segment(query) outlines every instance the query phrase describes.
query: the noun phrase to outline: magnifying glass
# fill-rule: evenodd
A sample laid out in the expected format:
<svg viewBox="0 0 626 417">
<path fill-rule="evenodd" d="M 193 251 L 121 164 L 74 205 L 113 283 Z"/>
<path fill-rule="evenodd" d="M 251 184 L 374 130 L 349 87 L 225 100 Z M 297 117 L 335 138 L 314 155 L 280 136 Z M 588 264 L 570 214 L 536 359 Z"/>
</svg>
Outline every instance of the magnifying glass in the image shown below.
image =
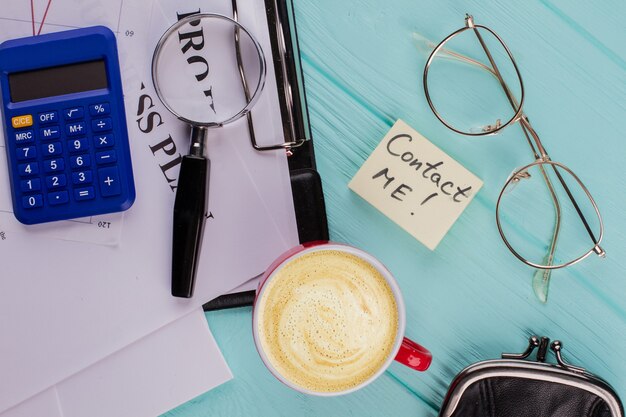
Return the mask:
<svg viewBox="0 0 626 417">
<path fill-rule="evenodd" d="M 207 211 L 210 162 L 205 153 L 206 142 L 210 128 L 217 128 L 237 120 L 248 113 L 257 101 L 264 87 L 266 72 L 265 56 L 259 43 L 247 29 L 235 20 L 223 15 L 205 13 L 188 16 L 176 22 L 161 37 L 155 49 L 152 61 L 152 77 L 157 95 L 163 104 L 171 113 L 191 127 L 191 142 L 189 154 L 182 158 L 174 208 L 173 226 L 172 275 L 172 296 L 190 298 L 193 294 L 194 285 Z"/>
</svg>

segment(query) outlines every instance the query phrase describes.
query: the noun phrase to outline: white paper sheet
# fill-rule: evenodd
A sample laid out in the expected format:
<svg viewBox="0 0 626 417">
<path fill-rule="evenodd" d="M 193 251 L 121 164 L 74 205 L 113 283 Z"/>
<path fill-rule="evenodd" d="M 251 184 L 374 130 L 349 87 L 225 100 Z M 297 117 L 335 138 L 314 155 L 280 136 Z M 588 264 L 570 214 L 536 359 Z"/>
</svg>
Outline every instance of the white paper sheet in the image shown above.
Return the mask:
<svg viewBox="0 0 626 417">
<path fill-rule="evenodd" d="M 0 412 L 0 417 L 33 417 L 37 416 L 54 417 L 64 417 L 61 411 L 56 388 L 52 387 L 43 392 L 11 408 L 4 412 Z"/>
<path fill-rule="evenodd" d="M 231 374 L 209 330 L 202 309 L 197 310 L 181 318 L 52 387 L 1 414 L 0 417 L 111 417 L 154 417 L 231 379 Z"/>
<path fill-rule="evenodd" d="M 140 21 L 148 21 L 147 0 L 98 3 L 94 1 L 54 0 L 43 32 L 84 24 L 120 22 L 118 37 L 124 77 L 125 98 L 137 192 L 136 204 L 126 213 L 119 245 L 102 246 L 73 241 L 60 241 L 28 229 L 17 232 L 5 226 L 13 217 L 0 217 L 0 323 L 0 407 L 0 411 L 18 403 L 89 366 L 216 297 L 260 274 L 275 257 L 298 242 L 286 158 L 282 152 L 258 153 L 252 149 L 245 134 L 237 134 L 237 129 L 245 129 L 245 122 L 212 133 L 208 146 L 212 161 L 209 207 L 213 217 L 208 219 L 194 298 L 188 301 L 170 297 L 171 223 L 174 194 L 160 166 L 167 162 L 162 153 L 153 153 L 150 148 L 171 135 L 182 153 L 189 147 L 184 126 L 164 112 L 154 94 L 147 71 L 130 65 L 130 59 L 146 61 L 152 52 L 154 41 L 141 42 Z M 254 111 L 260 141 L 275 141 L 281 131 L 271 62 L 268 58 L 268 87 Z M 241 20 L 254 32 L 261 32 L 260 40 L 266 51 L 270 51 L 263 4 L 252 0 L 241 0 Z M 150 114 L 140 111 L 140 102 L 161 114 L 163 124 L 149 134 L 138 132 Z M 13 16 L 16 9 L 29 11 L 29 1 L 21 0 L 3 6 L 0 17 Z M 171 2 L 185 11 L 194 10 L 195 2 Z M 125 12 L 127 5 L 131 9 L 126 16 L 112 11 L 118 6 Z M 130 46 L 122 53 L 122 32 Z M 176 19 L 166 5 L 162 7 L 169 19 Z M 0 183 L 6 183 L 6 172 L 0 172 Z M 79 20 L 63 24 L 65 17 Z M 176 168 L 166 173 L 176 178 Z M 1 34 L 7 35 L 3 21 Z M 126 38 L 127 30 L 135 32 Z"/>
</svg>

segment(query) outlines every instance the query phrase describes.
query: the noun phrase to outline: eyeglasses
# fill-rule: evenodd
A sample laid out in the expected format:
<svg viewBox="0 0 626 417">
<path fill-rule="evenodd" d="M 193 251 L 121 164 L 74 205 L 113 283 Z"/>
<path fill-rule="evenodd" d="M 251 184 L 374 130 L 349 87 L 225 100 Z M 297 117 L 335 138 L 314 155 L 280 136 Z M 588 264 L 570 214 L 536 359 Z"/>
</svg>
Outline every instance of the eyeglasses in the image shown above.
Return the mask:
<svg viewBox="0 0 626 417">
<path fill-rule="evenodd" d="M 535 159 L 533 162 L 515 170 L 507 179 L 498 197 L 496 205 L 496 222 L 500 236 L 511 253 L 524 263 L 537 269 L 533 278 L 533 290 L 542 303 L 547 300 L 551 270 L 573 265 L 594 253 L 603 258 L 606 253 L 600 246 L 604 231 L 602 219 L 596 203 L 587 188 L 571 169 L 561 163 L 551 160 L 538 135 L 523 110 L 524 87 L 518 67 L 509 49 L 501 38 L 491 28 L 475 24 L 472 16 L 466 15 L 465 26 L 449 35 L 435 47 L 429 57 L 424 70 L 423 81 L 426 98 L 436 117 L 448 128 L 462 135 L 473 136 L 493 135 L 518 122 Z M 476 120 L 482 120 L 477 126 Z"/>
</svg>

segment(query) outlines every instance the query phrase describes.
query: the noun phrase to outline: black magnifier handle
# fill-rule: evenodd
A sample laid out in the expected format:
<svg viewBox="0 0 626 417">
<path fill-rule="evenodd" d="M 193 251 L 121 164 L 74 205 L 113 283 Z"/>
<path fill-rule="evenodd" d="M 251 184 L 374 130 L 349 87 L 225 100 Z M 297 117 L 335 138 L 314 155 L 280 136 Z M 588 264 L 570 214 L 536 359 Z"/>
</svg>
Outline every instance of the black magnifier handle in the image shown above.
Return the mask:
<svg viewBox="0 0 626 417">
<path fill-rule="evenodd" d="M 196 274 L 203 236 L 204 227 L 207 215 L 208 185 L 210 162 L 204 155 L 204 151 L 207 133 L 207 128 L 193 126 L 191 134 L 191 145 L 189 155 L 183 156 L 179 175 L 174 208 L 173 221 L 172 276 L 171 294 L 176 297 L 191 298 L 193 294 Z"/>
</svg>

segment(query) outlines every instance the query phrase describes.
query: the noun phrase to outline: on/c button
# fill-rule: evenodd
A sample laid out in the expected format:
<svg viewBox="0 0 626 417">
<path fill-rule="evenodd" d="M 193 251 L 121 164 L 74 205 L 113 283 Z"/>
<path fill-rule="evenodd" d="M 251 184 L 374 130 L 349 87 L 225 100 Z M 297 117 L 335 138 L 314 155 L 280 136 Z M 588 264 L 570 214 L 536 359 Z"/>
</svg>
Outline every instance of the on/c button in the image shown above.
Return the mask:
<svg viewBox="0 0 626 417">
<path fill-rule="evenodd" d="M 33 120 L 32 115 L 21 115 L 23 116 L 18 116 L 12 117 L 12 124 L 13 128 L 16 128 L 29 127 L 33 125 Z"/>
</svg>

